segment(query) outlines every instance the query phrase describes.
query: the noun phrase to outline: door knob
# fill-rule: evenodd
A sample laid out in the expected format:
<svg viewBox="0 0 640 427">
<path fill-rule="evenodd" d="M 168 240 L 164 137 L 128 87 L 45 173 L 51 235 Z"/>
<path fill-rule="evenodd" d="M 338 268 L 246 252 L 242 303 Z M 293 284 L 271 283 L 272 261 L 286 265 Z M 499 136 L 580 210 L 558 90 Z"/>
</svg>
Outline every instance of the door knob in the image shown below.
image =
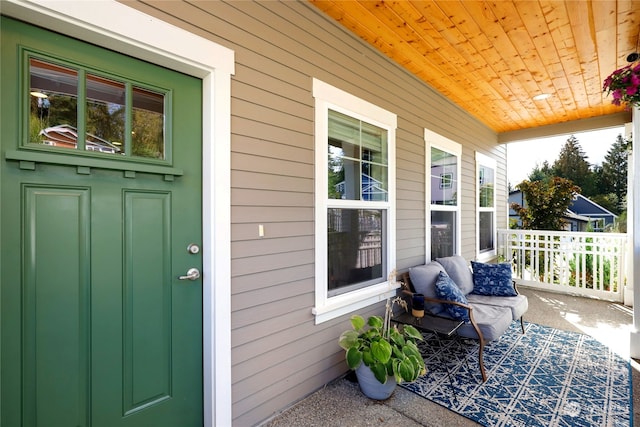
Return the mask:
<svg viewBox="0 0 640 427">
<path fill-rule="evenodd" d="M 187 272 L 187 274 L 182 276 L 177 277 L 180 280 L 192 280 L 192 281 L 196 280 L 200 277 L 200 273 L 198 269 L 196 268 L 190 268 Z"/>
</svg>

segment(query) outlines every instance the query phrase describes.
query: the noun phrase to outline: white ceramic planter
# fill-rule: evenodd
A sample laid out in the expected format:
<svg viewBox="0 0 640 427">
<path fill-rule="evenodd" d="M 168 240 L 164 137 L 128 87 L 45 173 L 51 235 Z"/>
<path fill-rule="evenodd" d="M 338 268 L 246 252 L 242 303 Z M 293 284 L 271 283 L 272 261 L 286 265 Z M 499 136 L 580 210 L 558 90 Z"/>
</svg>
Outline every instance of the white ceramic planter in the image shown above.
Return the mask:
<svg viewBox="0 0 640 427">
<path fill-rule="evenodd" d="M 372 399 L 379 400 L 385 400 L 389 398 L 396 388 L 396 379 L 392 376 L 388 376 L 386 384 L 381 384 L 376 378 L 370 368 L 363 363 L 355 370 L 360 388 L 364 395 Z"/>
</svg>

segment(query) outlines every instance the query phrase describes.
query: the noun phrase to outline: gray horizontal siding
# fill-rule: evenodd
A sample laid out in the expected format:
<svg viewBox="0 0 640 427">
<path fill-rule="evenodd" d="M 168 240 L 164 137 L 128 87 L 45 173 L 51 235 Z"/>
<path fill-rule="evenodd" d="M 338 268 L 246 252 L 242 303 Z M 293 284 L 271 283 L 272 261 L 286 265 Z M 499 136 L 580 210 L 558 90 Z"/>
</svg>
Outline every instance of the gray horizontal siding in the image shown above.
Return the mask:
<svg viewBox="0 0 640 427">
<path fill-rule="evenodd" d="M 498 159 L 498 206 L 506 201 L 505 149 L 497 145 L 497 136 L 483 125 L 351 34 L 307 2 L 195 2 L 158 2 L 135 4 L 141 10 L 233 49 L 236 56 L 236 72 L 232 80 L 231 226 L 232 248 L 232 345 L 233 411 L 234 425 L 245 426 L 256 424 L 300 399 L 345 372 L 344 353 L 337 345 L 338 335 L 349 326 L 346 316 L 316 326 L 311 312 L 314 302 L 314 102 L 311 91 L 312 78 L 317 78 L 397 114 L 398 120 L 396 147 L 397 268 L 400 272 L 425 261 L 425 157 L 424 128 L 429 129 L 462 144 L 462 254 L 469 259 L 475 257 L 475 152 L 479 151 Z M 506 226 L 506 211 L 498 209 L 498 226 Z M 361 311 L 363 315 L 382 312 L 380 304 Z M 265 237 L 257 237 L 260 223 L 264 226 Z"/>
<path fill-rule="evenodd" d="M 304 221 L 295 222 L 290 220 L 286 222 L 270 223 L 268 227 L 265 230 L 265 236 L 266 236 L 272 239 L 281 237 L 296 236 L 313 235 L 313 222 L 309 221 L 304 222 Z M 248 240 L 250 241 L 254 241 L 258 230 L 255 224 L 237 223 L 232 225 L 231 232 L 234 237 L 234 243 Z"/>
</svg>

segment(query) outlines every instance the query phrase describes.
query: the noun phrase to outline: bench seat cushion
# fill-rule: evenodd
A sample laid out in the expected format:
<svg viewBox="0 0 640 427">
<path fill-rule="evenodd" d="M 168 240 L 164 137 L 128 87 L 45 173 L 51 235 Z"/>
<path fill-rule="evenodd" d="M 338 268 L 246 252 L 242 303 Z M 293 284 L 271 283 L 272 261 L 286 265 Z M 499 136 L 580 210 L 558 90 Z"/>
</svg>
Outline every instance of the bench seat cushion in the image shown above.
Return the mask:
<svg viewBox="0 0 640 427">
<path fill-rule="evenodd" d="M 473 309 L 473 317 L 478 326 L 481 331 L 486 342 L 492 341 L 500 337 L 509 327 L 513 319 L 510 309 L 491 305 L 481 304 L 476 304 L 469 302 Z M 479 338 L 471 323 L 464 323 L 458 330 L 458 335 L 468 338 L 477 339 Z"/>
<path fill-rule="evenodd" d="M 475 307 L 479 304 L 483 304 L 509 308 L 512 314 L 512 320 L 518 320 L 528 309 L 528 301 L 527 297 L 523 295 L 511 296 L 486 296 L 471 294 L 465 296 L 470 304 L 471 303 Z"/>
</svg>

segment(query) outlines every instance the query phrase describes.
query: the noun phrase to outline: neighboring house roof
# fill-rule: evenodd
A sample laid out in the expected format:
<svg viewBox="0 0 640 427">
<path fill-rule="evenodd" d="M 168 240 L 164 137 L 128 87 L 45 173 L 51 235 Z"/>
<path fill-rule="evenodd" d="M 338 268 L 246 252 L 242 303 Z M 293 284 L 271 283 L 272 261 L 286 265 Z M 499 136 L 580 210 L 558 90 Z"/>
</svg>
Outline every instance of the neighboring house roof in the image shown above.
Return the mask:
<svg viewBox="0 0 640 427">
<path fill-rule="evenodd" d="M 586 216 L 580 215 L 577 214 L 568 209 L 567 210 L 564 215 L 565 217 L 573 219 L 578 221 L 589 222 L 590 218 Z"/>
<path fill-rule="evenodd" d="M 572 203 L 570 209 L 575 212 L 579 213 L 583 215 L 594 216 L 610 216 L 617 217 L 617 215 L 609 211 L 605 208 L 598 204 L 592 200 L 582 195 L 578 194 Z"/>
<path fill-rule="evenodd" d="M 361 175 L 361 179 L 362 195 L 365 200 L 379 200 L 379 197 L 376 195 L 386 194 L 387 190 L 382 187 L 382 183 L 380 181 L 373 178 L 367 174 L 363 173 Z M 346 182 L 344 180 L 335 185 L 336 190 L 344 195 Z"/>
<path fill-rule="evenodd" d="M 40 131 L 40 135 L 44 136 L 44 143 L 48 145 L 55 146 L 70 147 L 75 148 L 77 144 L 78 133 L 76 128 L 67 124 L 63 124 L 46 128 Z M 99 137 L 87 132 L 85 139 L 85 144 L 88 151 L 97 151 L 109 153 L 120 153 L 121 149 L 115 145 Z"/>
</svg>

